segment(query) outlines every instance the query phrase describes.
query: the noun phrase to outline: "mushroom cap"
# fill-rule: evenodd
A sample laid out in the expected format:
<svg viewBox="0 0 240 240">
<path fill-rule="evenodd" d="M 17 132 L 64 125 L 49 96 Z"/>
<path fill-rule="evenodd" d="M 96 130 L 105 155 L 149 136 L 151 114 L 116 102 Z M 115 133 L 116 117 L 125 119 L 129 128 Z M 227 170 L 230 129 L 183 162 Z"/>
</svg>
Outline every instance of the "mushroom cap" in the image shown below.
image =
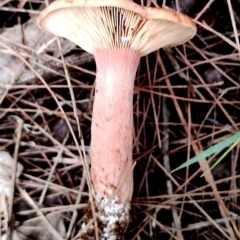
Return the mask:
<svg viewBox="0 0 240 240">
<path fill-rule="evenodd" d="M 82 48 L 86 51 L 93 54 L 98 49 L 128 48 L 139 52 L 141 57 L 162 47 L 171 46 L 176 46 L 182 44 L 194 36 L 196 32 L 196 26 L 192 19 L 185 15 L 169 9 L 145 7 L 128 0 L 56 0 L 41 13 L 38 19 L 38 24 L 42 29 L 55 35 L 66 38 Z"/>
</svg>

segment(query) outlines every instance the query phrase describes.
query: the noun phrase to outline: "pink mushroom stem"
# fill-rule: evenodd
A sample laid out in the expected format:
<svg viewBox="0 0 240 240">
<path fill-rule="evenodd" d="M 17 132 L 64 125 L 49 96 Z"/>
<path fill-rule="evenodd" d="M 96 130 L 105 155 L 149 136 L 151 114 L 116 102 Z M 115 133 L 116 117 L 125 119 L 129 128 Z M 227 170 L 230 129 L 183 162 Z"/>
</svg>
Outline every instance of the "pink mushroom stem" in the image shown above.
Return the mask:
<svg viewBox="0 0 240 240">
<path fill-rule="evenodd" d="M 134 81 L 140 57 L 138 52 L 128 49 L 123 49 L 100 50 L 96 50 L 94 55 L 96 60 L 97 70 L 95 96 L 93 108 L 91 144 L 91 172 L 93 185 L 96 193 L 99 197 L 108 199 L 112 197 L 120 203 L 130 202 L 133 190 L 133 175 L 130 171 L 133 163 L 132 158 L 133 134 L 133 99 Z"/>
</svg>

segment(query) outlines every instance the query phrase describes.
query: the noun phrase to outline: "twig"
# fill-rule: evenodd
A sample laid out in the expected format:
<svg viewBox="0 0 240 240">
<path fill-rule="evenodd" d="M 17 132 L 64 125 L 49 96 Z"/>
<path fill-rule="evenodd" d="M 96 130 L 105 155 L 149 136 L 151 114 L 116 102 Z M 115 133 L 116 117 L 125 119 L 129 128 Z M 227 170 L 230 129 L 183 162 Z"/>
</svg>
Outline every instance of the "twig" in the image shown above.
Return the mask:
<svg viewBox="0 0 240 240">
<path fill-rule="evenodd" d="M 171 172 L 171 170 L 169 160 L 169 153 L 168 155 L 169 147 L 168 126 L 166 125 L 164 125 L 163 130 L 164 135 L 165 133 L 165 137 L 162 141 L 162 148 L 163 160 L 165 169 L 169 172 Z M 172 210 L 172 214 L 175 226 L 177 230 L 177 236 L 178 240 L 180 240 L 184 239 L 181 230 L 181 221 L 175 208 L 173 206 Z M 163 115 L 163 122 L 168 123 L 169 121 L 169 114 L 166 103 L 166 99 L 164 97 L 162 102 L 163 104 L 163 111 L 162 109 Z M 168 194 L 171 195 L 173 194 L 173 188 L 171 180 L 167 179 L 166 183 L 168 191 Z"/>
<path fill-rule="evenodd" d="M 19 150 L 22 133 L 23 124 L 23 120 L 21 118 L 17 118 L 17 123 L 18 125 L 15 132 L 16 136 L 16 140 L 13 159 L 12 173 L 11 176 L 11 182 L 10 189 L 11 193 L 9 198 L 8 207 L 8 224 L 7 239 L 10 240 L 12 239 L 13 228 L 13 224 L 14 220 L 12 213 L 13 202 L 15 189 L 16 180 L 17 166 Z"/>
<path fill-rule="evenodd" d="M 28 193 L 17 184 L 16 186 L 18 190 L 24 199 L 35 209 L 37 214 L 41 217 L 42 221 L 46 224 L 45 225 L 48 229 L 56 238 L 56 239 L 61 240 L 65 240 L 58 232 L 51 224 L 41 211 L 30 196 L 29 197 Z M 11 240 L 10 238 L 9 240 Z"/>
</svg>

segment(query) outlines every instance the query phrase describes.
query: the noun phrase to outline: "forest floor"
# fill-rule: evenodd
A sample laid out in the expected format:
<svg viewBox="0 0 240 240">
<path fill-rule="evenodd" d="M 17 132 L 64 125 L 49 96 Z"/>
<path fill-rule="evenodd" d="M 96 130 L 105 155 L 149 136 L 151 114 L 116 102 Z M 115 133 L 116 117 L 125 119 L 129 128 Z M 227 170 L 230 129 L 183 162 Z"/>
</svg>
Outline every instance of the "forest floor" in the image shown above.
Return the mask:
<svg viewBox="0 0 240 240">
<path fill-rule="evenodd" d="M 185 0 L 153 1 L 149 0 L 138 3 L 147 6 L 160 6 L 174 8 L 192 17 L 197 25 L 197 35 L 183 45 L 169 49 L 162 49 L 141 58 L 135 82 L 134 99 L 134 138 L 133 159 L 136 164 L 134 170 L 134 192 L 131 204 L 131 220 L 126 233 L 126 239 L 146 240 L 173 239 L 198 240 L 240 239 L 240 209 L 238 205 L 240 200 L 239 132 L 240 126 L 240 0 Z M 37 27 L 36 20 L 39 14 L 46 6 L 48 0 L 24 0 L 18 1 L 0 0 L 0 164 L 0 239 L 6 239 L 12 233 L 12 239 L 32 239 L 36 240 L 51 239 L 78 239 L 78 232 L 81 227 L 89 199 L 90 192 L 86 177 L 90 167 L 90 159 L 89 155 L 92 106 L 96 68 L 93 56 L 66 40 L 57 38 L 45 33 Z M 189 159 L 220 142 L 226 147 L 220 146 L 196 163 L 172 173 L 170 172 Z M 220 162 L 209 171 L 206 171 L 225 153 Z M 232 135 L 236 137 L 227 145 Z M 84 162 L 88 164 L 89 168 L 84 167 Z M 67 122 L 72 127 L 70 132 Z M 70 83 L 73 93 L 69 90 Z"/>
</svg>

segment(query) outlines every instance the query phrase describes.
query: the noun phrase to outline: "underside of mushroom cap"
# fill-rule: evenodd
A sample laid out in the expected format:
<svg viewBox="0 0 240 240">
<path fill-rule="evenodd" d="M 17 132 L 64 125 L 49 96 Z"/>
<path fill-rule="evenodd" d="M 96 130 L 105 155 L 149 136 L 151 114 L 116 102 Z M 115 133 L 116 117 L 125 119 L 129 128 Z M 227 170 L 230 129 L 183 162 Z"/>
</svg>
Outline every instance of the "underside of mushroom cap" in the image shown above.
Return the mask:
<svg viewBox="0 0 240 240">
<path fill-rule="evenodd" d="M 138 52 L 143 56 L 162 47 L 171 46 L 175 46 L 183 43 L 194 36 L 196 31 L 196 27 L 192 19 L 182 14 L 169 9 L 144 7 L 127 0 L 57 0 L 41 13 L 38 19 L 38 24 L 42 29 L 55 35 L 66 38 L 79 46 L 86 51 L 94 54 L 96 49 L 105 49 L 128 48 Z"/>
</svg>

